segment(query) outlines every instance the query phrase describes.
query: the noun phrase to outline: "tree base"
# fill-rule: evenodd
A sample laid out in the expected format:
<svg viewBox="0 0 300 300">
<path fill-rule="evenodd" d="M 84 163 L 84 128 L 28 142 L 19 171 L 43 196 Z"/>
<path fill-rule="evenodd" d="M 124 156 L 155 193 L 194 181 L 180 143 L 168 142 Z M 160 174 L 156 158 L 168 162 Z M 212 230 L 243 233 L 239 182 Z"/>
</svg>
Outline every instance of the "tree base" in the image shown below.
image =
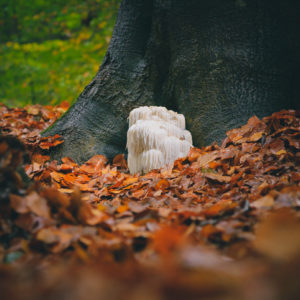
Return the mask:
<svg viewBox="0 0 300 300">
<path fill-rule="evenodd" d="M 52 153 L 52 157 L 58 159 L 64 156 L 69 156 L 78 162 L 83 162 L 95 154 L 104 154 L 109 158 L 125 151 L 128 114 L 135 107 L 155 105 L 163 106 L 183 114 L 186 118 L 187 128 L 192 133 L 194 145 L 199 147 L 223 139 L 227 130 L 240 126 L 253 115 L 262 117 L 283 109 L 299 107 L 298 95 L 300 94 L 299 76 L 300 56 L 299 19 L 297 14 L 300 4 L 293 0 L 286 1 L 254 0 L 232 1 L 215 0 L 211 1 L 194 1 L 168 0 L 164 1 L 146 0 L 124 0 L 121 5 L 113 36 L 104 61 L 93 81 L 87 86 L 77 101 L 64 116 L 49 129 L 43 135 L 61 134 L 66 141 Z"/>
</svg>

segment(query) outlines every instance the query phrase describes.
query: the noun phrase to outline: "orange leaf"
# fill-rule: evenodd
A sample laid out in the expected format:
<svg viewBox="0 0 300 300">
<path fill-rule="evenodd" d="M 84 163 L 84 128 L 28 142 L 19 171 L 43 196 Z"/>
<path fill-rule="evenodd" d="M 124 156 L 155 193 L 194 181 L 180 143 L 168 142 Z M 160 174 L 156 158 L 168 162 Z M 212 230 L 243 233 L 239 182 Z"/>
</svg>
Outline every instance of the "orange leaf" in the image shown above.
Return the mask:
<svg viewBox="0 0 300 300">
<path fill-rule="evenodd" d="M 75 183 L 76 178 L 74 174 L 75 173 L 69 173 L 65 175 L 64 173 L 62 176 L 62 180 L 60 182 L 61 185 L 67 187 L 72 187 Z"/>
<path fill-rule="evenodd" d="M 222 165 L 222 163 L 214 161 L 213 161 L 211 162 L 210 162 L 208 166 L 210 167 L 208 168 L 215 169 L 220 166 Z"/>
<path fill-rule="evenodd" d="M 220 200 L 220 201 L 209 208 L 206 209 L 202 211 L 203 214 L 208 217 L 213 217 L 223 213 L 229 211 L 233 210 L 238 204 L 229 200 Z"/>
<path fill-rule="evenodd" d="M 127 162 L 126 162 L 124 154 L 119 154 L 115 156 L 113 160 L 113 164 L 122 168 L 127 169 L 128 165 L 127 167 Z"/>
<path fill-rule="evenodd" d="M 168 255 L 176 249 L 183 241 L 184 236 L 184 232 L 183 228 L 172 226 L 168 226 L 166 225 L 161 227 L 162 228 L 157 231 L 156 231 L 153 237 L 153 240 L 154 248 L 163 255 Z"/>
<path fill-rule="evenodd" d="M 127 178 L 127 179 L 123 181 L 123 184 L 124 186 L 135 183 L 139 180 L 138 179 L 137 177 L 131 177 Z"/>
<path fill-rule="evenodd" d="M 60 171 L 67 172 L 73 171 L 72 170 L 73 168 L 74 167 L 68 164 L 63 164 L 61 165 L 60 166 Z"/>
<path fill-rule="evenodd" d="M 163 190 L 167 189 L 170 185 L 168 181 L 166 179 L 163 179 L 159 180 L 155 186 L 156 191 L 157 190 L 161 190 L 159 189 Z"/>
<path fill-rule="evenodd" d="M 71 158 L 67 157 L 64 157 L 61 159 L 64 164 L 71 165 L 73 167 L 78 166 Z"/>
<path fill-rule="evenodd" d="M 128 210 L 128 205 L 126 204 L 127 205 L 122 205 L 117 208 L 117 212 L 119 213 L 122 213 Z"/>
<path fill-rule="evenodd" d="M 50 173 L 51 178 L 57 182 L 61 182 L 61 181 L 64 177 L 64 175 L 55 171 L 54 171 Z"/>
<path fill-rule="evenodd" d="M 42 155 L 38 153 L 34 153 L 32 157 L 32 161 L 35 162 L 39 163 L 40 164 L 44 164 L 45 162 L 50 160 L 50 156 L 44 155 Z"/>
</svg>

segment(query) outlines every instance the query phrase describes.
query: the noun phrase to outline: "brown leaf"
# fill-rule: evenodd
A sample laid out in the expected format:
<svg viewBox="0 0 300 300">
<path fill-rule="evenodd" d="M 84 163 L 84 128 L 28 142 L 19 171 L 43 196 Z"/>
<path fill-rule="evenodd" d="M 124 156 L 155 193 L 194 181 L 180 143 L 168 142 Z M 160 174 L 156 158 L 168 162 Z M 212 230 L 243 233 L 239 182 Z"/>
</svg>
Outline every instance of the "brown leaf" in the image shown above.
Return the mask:
<svg viewBox="0 0 300 300">
<path fill-rule="evenodd" d="M 24 197 L 19 196 L 17 195 L 11 194 L 10 196 L 10 200 L 11 206 L 16 212 L 21 213 L 21 214 L 26 213 L 30 211 L 27 205 L 27 199 Z"/>
<path fill-rule="evenodd" d="M 213 217 L 217 216 L 226 212 L 229 212 L 235 209 L 238 205 L 237 203 L 233 202 L 230 200 L 220 200 L 220 201 L 210 207 L 203 210 L 202 213 L 203 214 L 208 217 Z"/>
<path fill-rule="evenodd" d="M 138 189 L 140 190 L 137 190 L 133 192 L 132 193 L 132 197 L 133 197 L 137 199 L 142 198 L 140 197 L 144 196 L 145 192 L 143 189 Z"/>
<path fill-rule="evenodd" d="M 125 158 L 124 154 L 119 154 L 115 156 L 113 160 L 113 165 L 117 166 L 123 169 L 127 169 L 128 168 L 127 163 L 125 159 Z"/>
<path fill-rule="evenodd" d="M 235 157 L 239 151 L 239 150 L 232 146 L 229 147 L 224 149 L 221 149 L 220 154 L 219 154 L 221 159 L 223 160 L 230 159 Z"/>
<path fill-rule="evenodd" d="M 4 154 L 8 149 L 9 148 L 8 144 L 4 141 L 2 143 L 1 141 L 0 148 L 0 155 L 4 155 Z"/>
<path fill-rule="evenodd" d="M 242 143 L 242 152 L 245 152 L 252 153 L 258 150 L 260 148 L 256 145 L 258 144 L 252 143 Z"/>
<path fill-rule="evenodd" d="M 195 161 L 200 157 L 201 153 L 200 149 L 195 148 L 191 148 L 189 153 L 188 155 L 188 159 L 190 162 L 194 162 Z"/>
<path fill-rule="evenodd" d="M 80 166 L 80 171 L 83 172 L 87 173 L 88 174 L 94 174 L 96 171 L 94 165 L 90 164 L 89 165 L 87 164 L 83 164 L 85 165 Z"/>
<path fill-rule="evenodd" d="M 204 173 L 203 176 L 212 180 L 217 181 L 221 183 L 227 183 L 231 181 L 231 177 L 229 176 L 225 176 L 215 173 Z"/>
<path fill-rule="evenodd" d="M 120 223 L 115 225 L 115 229 L 122 232 L 125 231 L 135 231 L 137 230 L 137 226 L 133 224 L 129 223 Z"/>
<path fill-rule="evenodd" d="M 51 206 L 60 207 L 69 207 L 70 205 L 70 198 L 64 194 L 58 191 L 57 189 L 53 188 L 46 188 L 41 191 L 41 196 L 42 196 L 47 199 Z"/>
<path fill-rule="evenodd" d="M 210 224 L 203 226 L 201 231 L 201 235 L 205 238 L 211 238 L 213 235 L 218 234 L 221 232 L 221 231 L 214 226 Z"/>
<path fill-rule="evenodd" d="M 299 150 L 300 148 L 300 140 L 299 133 L 297 137 L 288 136 L 284 138 L 287 139 L 289 143 L 289 145 Z"/>
<path fill-rule="evenodd" d="M 15 225 L 16 225 L 20 228 L 31 233 L 33 233 L 37 230 L 39 230 L 43 227 L 47 226 L 51 223 L 45 221 L 45 219 L 38 216 L 34 215 L 31 213 L 25 213 L 27 214 L 23 214 L 19 215 L 15 221 Z"/>
<path fill-rule="evenodd" d="M 153 238 L 153 245 L 156 250 L 160 253 L 165 256 L 168 255 L 181 245 L 184 240 L 184 229 L 180 227 L 170 226 L 164 225 L 158 230 L 154 233 Z"/>
<path fill-rule="evenodd" d="M 95 155 L 87 161 L 86 164 L 90 164 L 94 166 L 95 167 L 95 171 L 99 171 L 104 168 L 107 162 L 107 158 L 103 155 Z"/>
<path fill-rule="evenodd" d="M 206 153 L 198 157 L 197 163 L 200 168 L 207 168 L 210 162 L 214 161 L 219 155 L 220 154 L 216 151 L 214 151 L 212 152 Z"/>
<path fill-rule="evenodd" d="M 51 245 L 52 245 L 51 252 L 56 253 L 58 253 L 64 250 L 70 246 L 73 238 L 71 234 L 55 228 L 51 227 L 52 228 L 47 228 L 40 230 L 37 234 L 36 239 L 46 244 Z"/>
<path fill-rule="evenodd" d="M 278 139 L 274 139 L 269 145 L 270 150 L 272 154 L 276 154 L 283 150 L 285 150 L 284 142 L 281 139 L 277 138 Z"/>
<path fill-rule="evenodd" d="M 256 232 L 257 236 L 254 242 L 254 245 L 258 251 L 270 257 L 275 260 L 282 261 L 292 260 L 294 257 L 299 255 L 300 251 L 300 224 L 299 220 L 296 215 L 292 210 L 288 209 L 282 209 L 267 216 L 263 222 L 258 225 Z"/>
<path fill-rule="evenodd" d="M 40 144 L 39 142 L 39 147 L 44 150 L 48 150 L 53 147 L 55 147 L 60 144 L 64 142 L 61 136 L 57 134 L 55 136 L 51 137 L 52 136 L 48 137 L 42 138 Z"/>
<path fill-rule="evenodd" d="M 100 223 L 106 220 L 108 217 L 106 214 L 99 210 L 86 203 L 83 203 L 80 207 L 78 213 L 78 218 L 83 224 L 90 225 L 95 225 Z"/>
<path fill-rule="evenodd" d="M 260 208 L 262 208 L 267 207 L 265 208 L 272 207 L 274 204 L 274 197 L 270 195 L 267 195 L 251 203 L 251 207 Z"/>
<path fill-rule="evenodd" d="M 42 197 L 38 194 L 36 192 L 32 192 L 27 196 L 26 197 L 27 204 L 31 211 L 35 213 L 37 215 L 46 218 L 50 218 L 50 210 L 47 203 L 46 199 Z"/>
<path fill-rule="evenodd" d="M 259 131 L 261 132 L 256 132 L 251 135 L 248 140 L 248 141 L 253 142 L 255 142 L 261 139 L 264 133 L 263 131 Z"/>
<path fill-rule="evenodd" d="M 248 121 L 248 123 L 240 128 L 231 130 L 226 133 L 230 140 L 234 143 L 239 144 L 249 141 L 251 142 L 259 140 L 261 138 L 266 127 L 266 124 L 260 120 L 255 116 L 252 116 Z"/>
</svg>

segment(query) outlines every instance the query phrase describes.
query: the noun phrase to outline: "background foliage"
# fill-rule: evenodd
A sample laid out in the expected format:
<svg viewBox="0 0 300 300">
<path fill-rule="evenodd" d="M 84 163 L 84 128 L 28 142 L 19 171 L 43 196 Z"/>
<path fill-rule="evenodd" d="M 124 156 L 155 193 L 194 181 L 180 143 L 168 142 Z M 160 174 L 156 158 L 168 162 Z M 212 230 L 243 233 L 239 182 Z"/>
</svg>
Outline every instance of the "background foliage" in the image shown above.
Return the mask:
<svg viewBox="0 0 300 300">
<path fill-rule="evenodd" d="M 48 104 L 55 104 L 65 101 L 72 103 L 96 73 L 106 51 L 112 32 L 120 2 L 120 0 L 51 0 L 33 0 L 29 1 L 17 0 L 0 0 L 0 101 L 10 106 L 22 106 L 35 103 Z"/>
</svg>

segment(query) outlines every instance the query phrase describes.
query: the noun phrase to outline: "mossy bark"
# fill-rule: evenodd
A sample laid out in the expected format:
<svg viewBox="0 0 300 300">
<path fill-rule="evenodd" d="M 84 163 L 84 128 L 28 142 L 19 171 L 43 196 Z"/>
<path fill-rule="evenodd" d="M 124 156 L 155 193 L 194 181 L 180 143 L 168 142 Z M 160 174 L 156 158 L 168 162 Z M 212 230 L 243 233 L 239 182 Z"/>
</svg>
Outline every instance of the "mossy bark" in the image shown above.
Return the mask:
<svg viewBox="0 0 300 300">
<path fill-rule="evenodd" d="M 192 132 L 194 145 L 199 146 L 223 139 L 227 130 L 241 125 L 254 114 L 261 117 L 278 110 L 299 107 L 299 90 L 300 40 L 298 32 L 299 24 L 299 1 L 294 0 L 280 1 L 272 0 L 123 0 L 119 12 L 111 42 L 104 60 L 96 76 L 65 115 L 43 134 L 52 135 L 59 133 L 66 141 L 52 152 L 52 157 L 57 159 L 68 155 L 80 163 L 95 154 L 105 154 L 111 159 L 115 154 L 125 152 L 127 124 L 127 118 L 131 109 L 144 105 L 161 105 L 184 114 L 187 122 L 187 129 Z"/>
</svg>

